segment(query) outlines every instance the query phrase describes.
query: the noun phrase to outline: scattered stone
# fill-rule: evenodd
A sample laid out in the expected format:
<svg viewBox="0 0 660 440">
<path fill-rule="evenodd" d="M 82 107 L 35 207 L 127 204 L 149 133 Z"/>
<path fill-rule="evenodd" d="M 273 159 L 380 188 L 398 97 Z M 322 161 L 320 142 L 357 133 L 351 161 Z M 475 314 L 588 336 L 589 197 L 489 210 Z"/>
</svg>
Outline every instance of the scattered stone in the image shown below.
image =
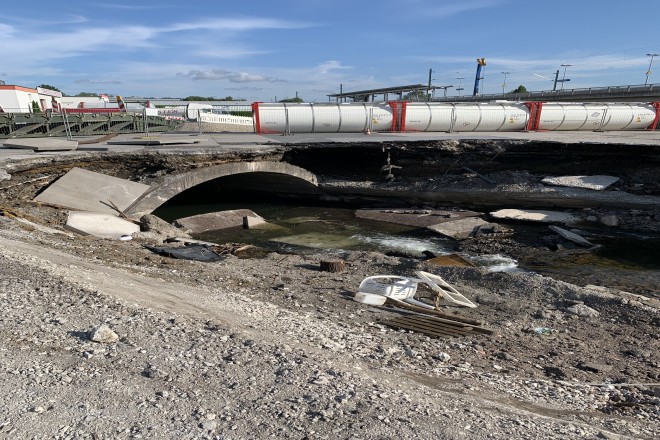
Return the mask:
<svg viewBox="0 0 660 440">
<path fill-rule="evenodd" d="M 488 222 L 477 217 L 469 217 L 461 219 L 428 226 L 429 229 L 440 234 L 456 240 L 463 240 L 484 234 L 502 232 L 507 230 L 496 224 Z"/>
<path fill-rule="evenodd" d="M 585 246 L 593 246 L 593 244 L 579 235 L 554 225 L 550 225 L 549 228 L 564 238 L 575 243 Z"/>
<path fill-rule="evenodd" d="M 606 215 L 601 217 L 600 218 L 600 222 L 606 226 L 615 227 L 619 226 L 620 222 L 619 218 L 615 215 Z"/>
<path fill-rule="evenodd" d="M 442 362 L 448 362 L 451 358 L 452 357 L 448 354 L 444 352 L 441 352 L 433 356 L 433 358 Z"/>
<path fill-rule="evenodd" d="M 88 335 L 90 340 L 94 342 L 103 343 L 112 343 L 116 342 L 119 338 L 119 336 L 105 324 L 96 327 L 91 330 Z"/>
<path fill-rule="evenodd" d="M 3 169 L 0 169 L 0 181 L 9 180 L 11 180 L 11 174 L 7 173 L 7 171 Z"/>
<path fill-rule="evenodd" d="M 164 235 L 169 238 L 174 237 L 190 238 L 189 234 L 182 229 L 179 228 L 152 214 L 144 214 L 140 219 L 141 230 L 145 232 L 150 232 L 152 231 Z"/>
<path fill-rule="evenodd" d="M 578 365 L 578 367 L 583 370 L 586 371 L 598 373 L 599 372 L 607 372 L 611 371 L 613 367 L 610 365 L 592 362 L 584 362 Z"/>
<path fill-rule="evenodd" d="M 583 304 L 576 304 L 566 309 L 569 313 L 582 317 L 596 317 L 600 316 L 600 313 L 590 307 Z"/>
</svg>

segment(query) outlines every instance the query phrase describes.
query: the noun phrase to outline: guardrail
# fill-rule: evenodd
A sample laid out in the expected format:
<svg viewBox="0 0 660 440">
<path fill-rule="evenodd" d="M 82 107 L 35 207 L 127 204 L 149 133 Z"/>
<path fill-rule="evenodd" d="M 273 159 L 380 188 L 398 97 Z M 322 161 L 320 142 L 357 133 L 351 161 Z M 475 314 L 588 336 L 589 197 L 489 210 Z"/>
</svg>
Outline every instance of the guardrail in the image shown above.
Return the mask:
<svg viewBox="0 0 660 440">
<path fill-rule="evenodd" d="M 436 97 L 432 101 L 443 102 L 478 101 L 499 100 L 522 101 L 547 100 L 567 100 L 597 98 L 627 99 L 650 98 L 649 100 L 660 99 L 660 84 L 651 84 L 649 85 L 631 85 L 585 88 L 581 88 L 558 90 L 534 91 L 519 93 L 489 94 L 482 94 L 475 96 L 470 96 Z"/>
</svg>

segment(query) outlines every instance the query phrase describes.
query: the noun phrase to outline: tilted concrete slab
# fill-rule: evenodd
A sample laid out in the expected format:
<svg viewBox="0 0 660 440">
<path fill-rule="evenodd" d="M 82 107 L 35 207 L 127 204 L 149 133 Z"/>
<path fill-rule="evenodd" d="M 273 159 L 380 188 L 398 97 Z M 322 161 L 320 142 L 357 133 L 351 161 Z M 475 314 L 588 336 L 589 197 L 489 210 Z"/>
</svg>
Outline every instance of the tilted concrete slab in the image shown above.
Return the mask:
<svg viewBox="0 0 660 440">
<path fill-rule="evenodd" d="M 550 224 L 549 228 L 564 238 L 575 243 L 585 246 L 593 246 L 593 244 L 578 234 L 572 232 L 556 226 Z"/>
<path fill-rule="evenodd" d="M 53 138 L 28 138 L 26 139 L 8 139 L 2 142 L 5 148 L 20 149 L 28 149 L 36 152 L 59 151 L 72 151 L 77 149 L 78 145 L 78 141 L 70 141 L 65 139 Z"/>
<path fill-rule="evenodd" d="M 250 217 L 265 223 L 264 219 L 254 212 L 248 209 L 233 210 L 221 211 L 196 215 L 175 220 L 174 224 L 178 227 L 195 234 L 201 233 L 209 231 L 218 230 L 235 227 L 244 227 L 244 217 Z"/>
<path fill-rule="evenodd" d="M 602 175 L 594 175 L 592 176 L 569 176 L 547 177 L 542 180 L 543 183 L 551 185 L 599 190 L 603 190 L 620 180 L 618 177 Z"/>
<path fill-rule="evenodd" d="M 117 139 L 105 142 L 109 145 L 137 145 L 154 146 L 167 145 L 190 144 L 197 144 L 203 142 L 208 142 L 208 138 L 203 138 L 188 136 L 167 136 L 163 137 L 157 136 L 152 137 L 149 136 L 145 137 L 136 137 L 129 139 Z"/>
<path fill-rule="evenodd" d="M 428 210 L 402 209 L 360 209 L 355 211 L 356 217 L 360 218 L 416 227 L 425 227 L 439 224 L 445 222 L 451 222 L 462 218 L 475 217 L 481 214 L 471 211 Z"/>
<path fill-rule="evenodd" d="M 569 213 L 563 212 L 539 210 L 502 209 L 497 211 L 491 212 L 490 214 L 494 219 L 527 221 L 549 223 L 558 223 L 569 224 L 579 222 L 581 219 Z"/>
<path fill-rule="evenodd" d="M 110 201 L 123 211 L 151 187 L 146 185 L 78 168 L 73 168 L 68 173 L 61 177 L 35 198 L 34 201 L 57 206 L 84 211 L 118 214 L 107 202 Z"/>
<path fill-rule="evenodd" d="M 120 239 L 124 236 L 129 236 L 140 230 L 139 225 L 110 214 L 74 211 L 76 212 L 69 212 L 68 218 L 65 226 L 70 230 L 85 235 L 90 235 L 101 238 Z"/>
<path fill-rule="evenodd" d="M 458 240 L 463 240 L 475 236 L 481 228 L 497 229 L 498 225 L 493 223 L 490 223 L 478 217 L 470 217 L 428 226 L 427 228 L 444 236 Z"/>
</svg>

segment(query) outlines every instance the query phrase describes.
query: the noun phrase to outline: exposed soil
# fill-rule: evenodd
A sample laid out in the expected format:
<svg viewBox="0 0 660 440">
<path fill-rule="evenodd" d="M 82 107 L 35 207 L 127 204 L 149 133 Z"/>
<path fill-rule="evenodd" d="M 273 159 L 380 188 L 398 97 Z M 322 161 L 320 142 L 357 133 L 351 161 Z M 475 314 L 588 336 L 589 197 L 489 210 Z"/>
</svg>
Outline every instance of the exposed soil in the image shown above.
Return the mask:
<svg viewBox="0 0 660 440">
<path fill-rule="evenodd" d="M 434 267 L 417 258 L 362 252 L 325 252 L 308 255 L 269 254 L 260 259 L 242 259 L 229 255 L 222 262 L 208 263 L 170 259 L 150 252 L 143 245 L 161 244 L 164 237 L 152 232 L 139 233 L 133 241 L 124 242 L 53 233 L 44 226 L 63 231 L 66 211 L 29 202 L 39 191 L 74 165 L 151 184 L 169 173 L 229 160 L 286 159 L 300 166 L 311 165 L 300 158 L 309 148 L 289 152 L 285 146 L 265 153 L 104 155 L 43 159 L 4 166 L 13 178 L 1 182 L 0 255 L 0 333 L 4 342 L 0 354 L 0 438 L 430 438 L 656 438 L 660 437 L 660 353 L 657 333 L 660 303 L 649 290 L 644 295 L 606 287 L 578 285 L 530 273 L 491 273 L 475 268 Z M 467 317 L 484 320 L 498 335 L 439 339 L 391 328 L 382 323 L 401 312 L 359 304 L 350 299 L 365 276 L 380 274 L 413 276 L 416 269 L 439 274 L 479 306 L 456 311 Z M 467 166 L 498 180 L 495 189 L 478 177 L 459 169 L 443 175 L 458 188 L 483 187 L 492 192 L 536 188 L 543 169 L 487 170 L 468 161 Z M 601 218 L 614 214 L 622 231 L 646 234 L 658 233 L 658 206 L 633 208 L 597 207 L 581 213 L 603 228 Z M 657 189 L 645 173 L 657 172 L 657 152 L 649 150 L 644 164 L 628 168 L 620 186 L 607 191 L 656 197 Z M 464 242 L 461 246 L 475 250 L 496 249 L 536 258 L 553 244 L 514 237 Z M 357 179 L 353 166 L 329 168 L 322 175 L 328 182 L 352 175 L 347 186 L 389 187 L 436 177 L 401 175 L 400 180 L 387 183 L 378 175 Z M 105 322 L 119 339 L 106 343 L 91 342 L 88 331 Z M 319 261 L 331 257 L 347 261 L 347 269 L 339 274 L 318 271 Z M 378 170 L 385 154 L 379 149 Z M 488 155 L 475 146 L 475 154 Z"/>
</svg>

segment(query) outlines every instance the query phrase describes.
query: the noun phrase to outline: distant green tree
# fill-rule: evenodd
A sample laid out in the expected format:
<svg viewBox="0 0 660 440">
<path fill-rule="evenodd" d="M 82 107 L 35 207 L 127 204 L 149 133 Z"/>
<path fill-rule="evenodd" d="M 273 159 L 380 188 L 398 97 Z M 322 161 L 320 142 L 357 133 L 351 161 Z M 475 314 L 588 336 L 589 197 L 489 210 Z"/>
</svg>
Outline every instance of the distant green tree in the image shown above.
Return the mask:
<svg viewBox="0 0 660 440">
<path fill-rule="evenodd" d="M 520 85 L 515 89 L 510 92 L 511 93 L 525 93 L 528 91 L 524 85 Z"/>
<path fill-rule="evenodd" d="M 428 95 L 426 90 L 416 90 L 410 92 L 405 95 L 404 95 L 403 99 L 407 101 L 425 101 L 428 99 Z"/>
<path fill-rule="evenodd" d="M 305 101 L 301 98 L 299 97 L 295 97 L 293 98 L 289 98 L 281 100 L 278 102 L 285 103 L 301 103 Z"/>
<path fill-rule="evenodd" d="M 36 101 L 32 101 L 32 107 L 33 113 L 41 113 L 42 111 L 39 105 Z"/>
<path fill-rule="evenodd" d="M 59 92 L 63 92 L 61 90 L 56 87 L 55 87 L 51 85 L 46 84 L 42 84 L 37 87 L 48 89 Z"/>
<path fill-rule="evenodd" d="M 81 92 L 77 94 L 76 93 L 75 97 L 98 97 L 98 94 L 89 92 Z"/>
<path fill-rule="evenodd" d="M 218 101 L 219 99 L 212 97 L 193 96 L 195 95 L 191 96 L 189 96 L 182 99 L 185 101 Z"/>
</svg>

